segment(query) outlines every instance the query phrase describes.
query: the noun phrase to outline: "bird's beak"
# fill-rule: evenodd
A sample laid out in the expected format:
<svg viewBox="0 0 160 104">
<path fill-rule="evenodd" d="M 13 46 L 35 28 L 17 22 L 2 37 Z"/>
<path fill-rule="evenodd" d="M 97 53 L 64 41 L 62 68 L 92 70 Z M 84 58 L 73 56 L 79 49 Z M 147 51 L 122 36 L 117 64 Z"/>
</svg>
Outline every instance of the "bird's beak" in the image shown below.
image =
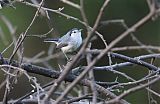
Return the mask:
<svg viewBox="0 0 160 104">
<path fill-rule="evenodd" d="M 82 31 L 84 29 L 79 29 L 79 31 Z"/>
</svg>

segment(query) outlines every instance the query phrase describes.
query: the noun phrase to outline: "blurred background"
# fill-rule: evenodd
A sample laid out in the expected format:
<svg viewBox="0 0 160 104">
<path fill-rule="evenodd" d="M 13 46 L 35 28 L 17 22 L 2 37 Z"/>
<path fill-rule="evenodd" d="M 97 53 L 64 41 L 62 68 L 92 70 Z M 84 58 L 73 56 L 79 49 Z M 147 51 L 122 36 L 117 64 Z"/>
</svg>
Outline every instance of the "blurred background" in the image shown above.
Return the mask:
<svg viewBox="0 0 160 104">
<path fill-rule="evenodd" d="M 126 30 L 120 23 L 106 24 L 102 24 L 105 22 L 111 20 L 124 20 L 128 27 L 132 26 L 138 21 L 149 13 L 148 6 L 146 0 L 111 0 L 109 4 L 105 9 L 104 13 L 101 19 L 101 22 L 97 29 L 98 32 L 102 34 L 108 44 Z M 36 20 L 29 31 L 27 35 L 42 35 L 50 31 L 53 27 L 53 31 L 45 37 L 59 37 L 66 33 L 70 29 L 75 27 L 83 29 L 82 34 L 83 40 L 86 36 L 86 30 L 85 26 L 76 21 L 73 20 L 52 12 L 48 12 L 51 19 L 52 20 L 48 20 L 45 16 L 38 16 Z M 37 9 L 33 7 L 20 3 L 14 3 L 13 5 L 17 8 L 15 9 L 10 7 L 6 7 L 0 10 L 0 16 L 6 18 L 12 25 L 16 29 L 15 36 L 18 38 L 19 35 L 24 32 L 32 20 Z M 142 43 L 146 45 L 159 46 L 160 44 L 160 19 L 159 18 L 148 22 L 144 25 L 134 32 L 134 34 Z M 46 52 L 42 57 L 46 56 L 48 53 L 48 48 L 52 47 L 50 43 L 44 43 L 43 40 L 45 38 L 33 37 L 26 37 L 24 44 L 24 56 L 27 58 L 31 58 L 41 52 Z M 101 7 L 105 0 L 84 0 L 84 10 L 86 14 L 89 24 L 92 27 L 94 24 L 98 14 Z M 44 8 L 45 7 L 57 10 L 59 8 L 65 8 L 60 12 L 62 12 L 82 20 L 82 18 L 79 10 L 65 4 L 58 0 L 45 0 Z M 14 87 L 10 95 L 13 100 L 23 95 L 27 92 L 29 92 L 32 88 L 29 81 L 26 77 L 22 76 L 18 79 L 18 83 Z M 0 32 L 1 30 L 0 39 L 0 52 L 1 52 L 12 43 L 12 36 L 8 28 L 3 20 L 1 18 L 0 23 Z M 107 71 L 94 71 L 96 81 L 103 81 L 112 82 L 118 79 L 118 82 L 127 82 L 127 79 L 111 72 Z M 138 66 L 132 67 L 126 67 L 119 70 L 125 73 L 131 77 L 137 80 L 143 77 L 148 74 L 148 70 Z M 141 104 L 148 104 L 147 91 L 145 90 L 141 90 L 124 98 L 134 104 L 139 104 L 139 101 L 141 101 Z M 114 47 L 133 46 L 139 45 L 134 41 L 130 35 L 125 38 L 118 44 Z M 149 53 L 145 50 L 133 50 L 131 51 L 118 51 L 118 53 L 134 57 Z M 92 42 L 92 49 L 101 49 L 106 48 L 100 38 L 98 38 Z M 47 78 L 43 76 L 31 74 L 31 76 L 37 77 L 37 81 L 42 85 L 48 81 L 53 79 Z M 108 60 L 107 55 L 96 64 L 96 66 L 108 66 Z M 58 69 L 59 57 L 49 61 L 50 65 Z M 3 55 L 6 58 L 10 57 L 14 47 L 13 46 L 7 50 Z M 4 72 L 0 71 L 0 82 L 2 82 L 5 77 Z M 153 86 L 156 92 L 160 92 L 158 83 Z M 4 89 L 0 89 L 0 99 L 4 98 L 3 97 Z M 113 63 L 124 62 L 113 58 Z M 80 65 L 86 65 L 85 59 L 80 62 Z M 160 98 L 153 96 L 159 104 L 160 102 Z M 79 4 L 79 0 L 70 0 L 75 3 Z M 41 64 L 32 62 L 35 64 L 44 67 L 46 66 Z M 158 67 L 158 60 L 155 61 Z M 159 53 L 159 51 L 154 51 L 155 53 Z M 16 96 L 12 97 L 14 96 L 16 92 Z"/>
</svg>

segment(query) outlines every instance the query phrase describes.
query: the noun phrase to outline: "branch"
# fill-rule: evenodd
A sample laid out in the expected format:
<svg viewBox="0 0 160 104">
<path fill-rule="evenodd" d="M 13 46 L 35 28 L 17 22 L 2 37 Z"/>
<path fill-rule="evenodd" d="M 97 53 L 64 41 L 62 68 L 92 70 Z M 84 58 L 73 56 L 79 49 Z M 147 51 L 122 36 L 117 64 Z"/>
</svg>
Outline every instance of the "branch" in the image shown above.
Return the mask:
<svg viewBox="0 0 160 104">
<path fill-rule="evenodd" d="M 150 85 L 156 83 L 159 79 L 160 81 L 160 76 L 158 76 L 158 77 L 149 82 L 145 84 L 134 87 L 126 91 L 117 97 L 117 98 L 107 101 L 105 104 L 112 104 L 115 103 L 113 104 L 120 102 L 118 101 L 129 94 L 133 93 L 142 89 Z"/>
<path fill-rule="evenodd" d="M 24 63 L 22 63 L 21 66 L 21 68 L 28 72 L 37 74 L 42 75 L 48 77 L 54 78 L 58 78 L 59 77 L 61 73 L 57 71 L 54 71 L 57 69 L 51 69 L 51 70 L 46 68 L 30 64 Z M 111 98 L 116 98 L 116 95 L 111 92 L 110 91 L 95 83 L 95 86 L 96 90 L 102 94 L 103 94 L 110 97 Z M 74 73 L 70 73 L 65 77 L 64 81 L 72 82 L 73 81 L 78 77 L 72 74 Z M 79 84 L 86 86 L 91 87 L 92 83 L 92 82 L 87 79 L 84 79 L 80 81 Z M 8 60 L 10 59 L 4 59 L 0 53 L 0 65 L 6 65 L 4 64 L 8 65 L 10 61 Z M 11 65 L 15 67 L 19 67 L 19 63 L 16 61 L 12 60 L 11 63 L 12 63 Z M 126 102 L 125 103 L 127 102 L 123 100 L 122 100 L 122 103 Z M 51 85 L 54 83 L 49 84 Z M 23 99 L 18 100 L 20 101 Z"/>
</svg>

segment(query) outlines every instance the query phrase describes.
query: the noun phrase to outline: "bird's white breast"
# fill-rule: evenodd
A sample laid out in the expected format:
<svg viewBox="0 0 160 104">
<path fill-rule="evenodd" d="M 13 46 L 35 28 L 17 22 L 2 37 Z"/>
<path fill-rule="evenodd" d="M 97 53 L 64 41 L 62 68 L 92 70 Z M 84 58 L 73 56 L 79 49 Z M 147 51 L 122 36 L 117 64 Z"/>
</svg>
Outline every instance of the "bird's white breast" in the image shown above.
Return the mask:
<svg viewBox="0 0 160 104">
<path fill-rule="evenodd" d="M 68 45 L 66 46 L 61 48 L 61 50 L 65 53 L 74 51 L 73 50 L 73 46 L 72 45 Z"/>
</svg>

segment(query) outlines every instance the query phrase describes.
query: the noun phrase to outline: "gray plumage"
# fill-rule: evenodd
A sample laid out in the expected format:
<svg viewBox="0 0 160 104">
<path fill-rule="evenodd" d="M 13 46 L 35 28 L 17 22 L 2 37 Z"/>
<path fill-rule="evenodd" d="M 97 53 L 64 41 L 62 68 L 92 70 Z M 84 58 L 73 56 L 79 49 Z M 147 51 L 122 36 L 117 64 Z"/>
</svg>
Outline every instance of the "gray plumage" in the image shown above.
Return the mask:
<svg viewBox="0 0 160 104">
<path fill-rule="evenodd" d="M 44 42 L 53 42 L 57 44 L 57 47 L 55 48 L 60 48 L 64 53 L 71 52 L 75 51 L 78 47 L 79 48 L 82 43 L 81 30 L 81 29 L 74 28 L 72 29 L 66 33 L 67 34 L 62 37 L 58 39 L 59 38 L 49 38 L 44 40 Z"/>
</svg>

